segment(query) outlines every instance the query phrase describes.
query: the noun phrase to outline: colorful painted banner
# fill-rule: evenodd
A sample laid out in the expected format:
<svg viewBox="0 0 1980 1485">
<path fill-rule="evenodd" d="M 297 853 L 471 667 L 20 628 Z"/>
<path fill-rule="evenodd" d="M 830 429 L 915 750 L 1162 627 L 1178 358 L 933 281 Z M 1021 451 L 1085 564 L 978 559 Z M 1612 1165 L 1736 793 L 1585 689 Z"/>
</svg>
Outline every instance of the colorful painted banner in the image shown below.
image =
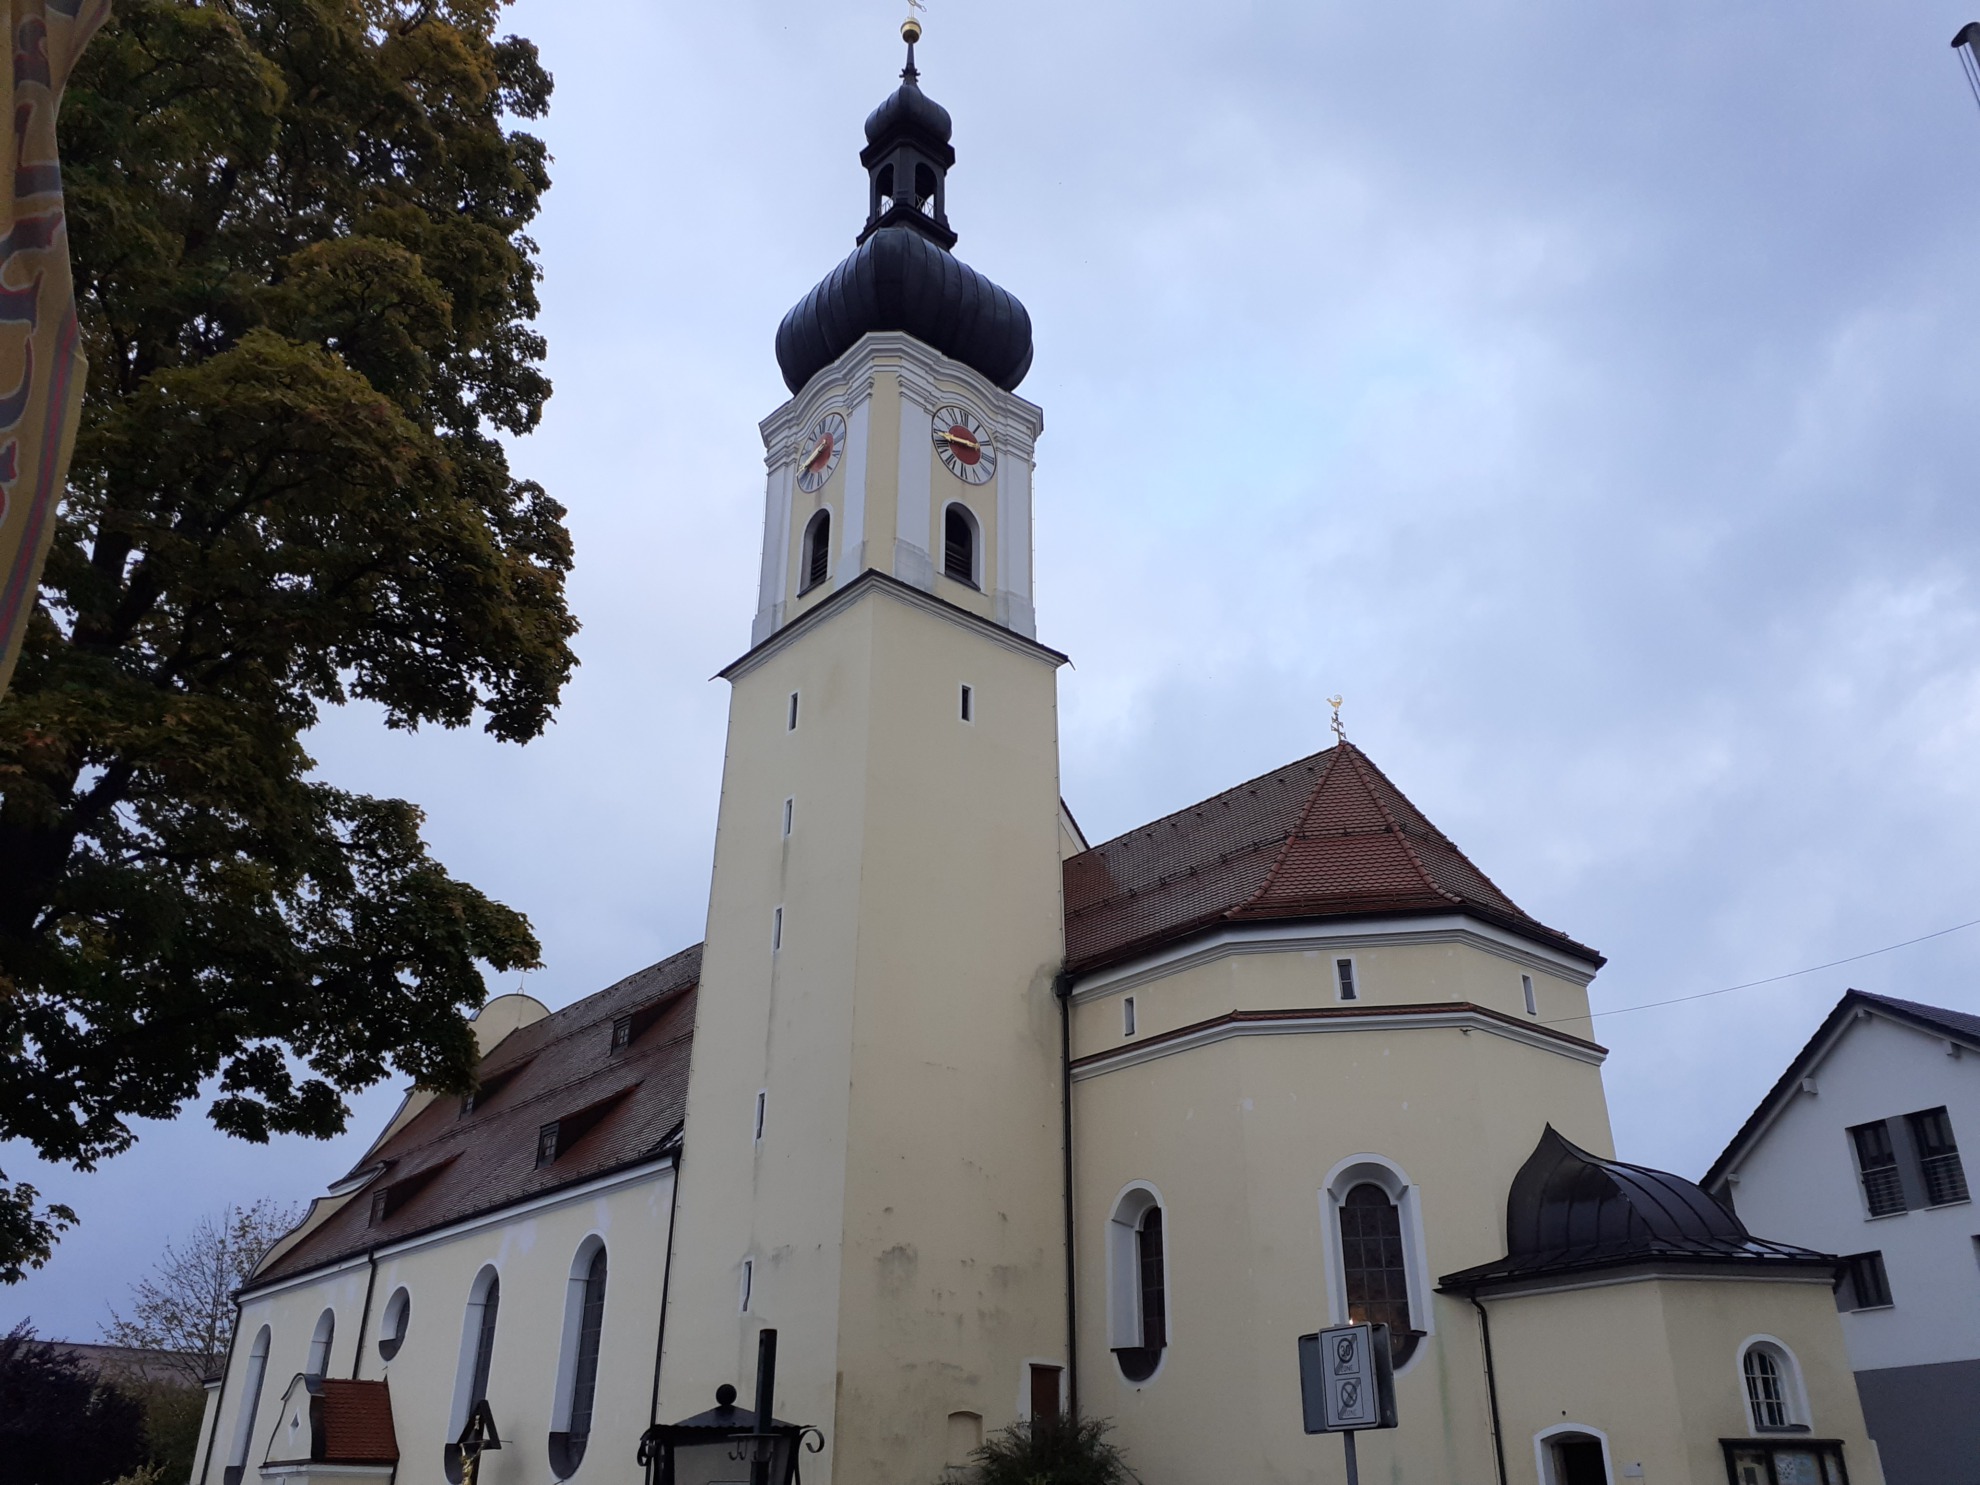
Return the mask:
<svg viewBox="0 0 1980 1485">
<path fill-rule="evenodd" d="M 51 539 L 80 415 L 86 364 L 80 351 L 58 157 L 56 119 L 63 87 L 84 45 L 109 14 L 112 0 L 0 0 L 13 62 L 0 78 L 13 128 L 0 139 L 0 331 L 0 697 L 11 681 Z"/>
</svg>

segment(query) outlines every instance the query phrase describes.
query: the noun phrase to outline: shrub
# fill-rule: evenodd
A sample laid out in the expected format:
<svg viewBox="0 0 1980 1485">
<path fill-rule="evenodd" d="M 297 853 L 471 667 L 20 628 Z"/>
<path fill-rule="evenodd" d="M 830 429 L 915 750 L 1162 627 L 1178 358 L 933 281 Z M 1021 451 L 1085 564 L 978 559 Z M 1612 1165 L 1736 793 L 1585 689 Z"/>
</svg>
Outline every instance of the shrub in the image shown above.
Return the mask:
<svg viewBox="0 0 1980 1485">
<path fill-rule="evenodd" d="M 966 1485 L 1140 1485 L 1120 1449 L 1108 1440 L 1112 1420 L 1092 1418 L 1051 1419 L 1017 1423 L 990 1436 L 971 1456 L 972 1463 L 962 1478 Z"/>
</svg>

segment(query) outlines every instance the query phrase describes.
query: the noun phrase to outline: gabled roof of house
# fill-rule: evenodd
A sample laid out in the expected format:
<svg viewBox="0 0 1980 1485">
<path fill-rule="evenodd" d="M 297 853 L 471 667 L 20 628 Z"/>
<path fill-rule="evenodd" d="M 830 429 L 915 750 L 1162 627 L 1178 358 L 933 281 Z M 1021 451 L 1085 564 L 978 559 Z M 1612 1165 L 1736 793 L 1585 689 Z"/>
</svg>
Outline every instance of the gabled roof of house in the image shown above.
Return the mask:
<svg viewBox="0 0 1980 1485">
<path fill-rule="evenodd" d="M 350 1464 L 396 1464 L 400 1457 L 396 1439 L 389 1387 L 387 1380 L 356 1380 L 324 1378 L 318 1382 L 321 1398 L 321 1446 L 315 1457 L 325 1463 Z"/>
<path fill-rule="evenodd" d="M 1829 1269 L 1834 1257 L 1795 1246 L 1753 1237 L 1732 1211 L 1690 1181 L 1661 1170 L 1597 1156 L 1576 1146 L 1549 1125 L 1509 1188 L 1506 1212 L 1507 1254 L 1503 1258 L 1440 1278 L 1441 1289 L 1466 1292 L 1558 1276 L 1647 1264 L 1751 1268 L 1769 1271 Z"/>
<path fill-rule="evenodd" d="M 1867 1010 L 1936 1037 L 1948 1039 L 1980 1052 L 1980 1016 L 1851 988 L 1842 997 L 1742 1125 L 1702 1179 L 1706 1189 L 1718 1189 L 1728 1173 L 1756 1141 L 1861 1009 Z"/>
<path fill-rule="evenodd" d="M 471 1108 L 455 1096 L 436 1097 L 366 1157 L 369 1179 L 325 1220 L 252 1278 L 250 1288 L 648 1160 L 659 1153 L 683 1123 L 701 946 L 697 945 L 509 1034 L 485 1055 L 478 1071 L 483 1091 Z M 536 1164 L 540 1128 L 581 1113 L 589 1126 L 547 1165 Z M 632 1045 L 612 1050 L 613 1023 L 634 1016 Z M 373 1198 L 382 1191 L 394 1192 L 383 1220 L 372 1221 Z"/>
<path fill-rule="evenodd" d="M 1345 743 L 1284 767 L 1069 858 L 1064 865 L 1068 969 L 1084 973 L 1233 922 L 1328 918 L 1381 918 L 1464 912 L 1599 968 L 1602 955 L 1528 916 L 1423 815 L 1358 747 Z"/>
</svg>

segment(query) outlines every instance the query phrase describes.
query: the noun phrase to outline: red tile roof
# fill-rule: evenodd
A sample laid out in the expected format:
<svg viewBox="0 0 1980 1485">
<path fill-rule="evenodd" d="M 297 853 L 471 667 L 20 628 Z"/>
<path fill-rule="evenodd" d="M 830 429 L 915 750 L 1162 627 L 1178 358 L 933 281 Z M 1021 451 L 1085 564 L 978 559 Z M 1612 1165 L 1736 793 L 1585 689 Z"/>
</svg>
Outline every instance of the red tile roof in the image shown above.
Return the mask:
<svg viewBox="0 0 1980 1485">
<path fill-rule="evenodd" d="M 1234 922 L 1285 919 L 1362 918 L 1465 912 L 1599 967 L 1601 955 L 1526 915 L 1408 800 L 1359 748 L 1345 742 L 1069 858 L 1064 865 L 1066 946 L 1068 969 L 1084 973 Z"/>
<path fill-rule="evenodd" d="M 699 944 L 508 1035 L 484 1057 L 479 1074 L 490 1091 L 465 1115 L 456 1096 L 437 1097 L 367 1158 L 379 1172 L 324 1222 L 255 1277 L 254 1284 L 312 1269 L 386 1243 L 610 1172 L 653 1156 L 683 1121 L 701 948 Z M 610 1105 L 547 1166 L 536 1165 L 539 1128 L 564 1117 L 597 1110 L 601 1102 Z M 631 1013 L 638 1033 L 631 1046 L 614 1053 L 610 1046 L 613 1022 Z M 374 1195 L 390 1188 L 403 1194 L 380 1223 L 370 1221 Z"/>
<path fill-rule="evenodd" d="M 388 1384 L 385 1380 L 369 1381 L 324 1378 L 321 1382 L 321 1462 L 340 1464 L 395 1464 L 399 1460 Z"/>
</svg>

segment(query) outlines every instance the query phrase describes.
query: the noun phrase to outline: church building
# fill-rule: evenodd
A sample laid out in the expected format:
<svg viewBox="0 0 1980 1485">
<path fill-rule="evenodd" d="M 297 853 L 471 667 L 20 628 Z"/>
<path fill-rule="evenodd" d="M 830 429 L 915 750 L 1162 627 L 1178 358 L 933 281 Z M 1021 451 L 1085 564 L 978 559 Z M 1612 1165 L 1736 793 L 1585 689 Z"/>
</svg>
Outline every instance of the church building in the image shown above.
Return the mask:
<svg viewBox="0 0 1980 1485">
<path fill-rule="evenodd" d="M 776 1331 L 774 1420 L 795 1438 L 806 1485 L 927 1485 L 958 1477 L 988 1433 L 1069 1413 L 1103 1418 L 1146 1485 L 1342 1479 L 1341 1441 L 1303 1432 L 1298 1336 L 1352 1320 L 1388 1326 L 1398 1421 L 1355 1438 L 1366 1479 L 1444 1485 L 1882 1485 L 1842 1344 L 1831 1256 L 1756 1236 L 1693 1182 L 1616 1159 L 1587 996 L 1602 955 L 1526 913 L 1348 740 L 1109 841 L 1090 845 L 1060 798 L 1057 652 L 1036 633 L 1031 503 L 1044 414 L 1018 394 L 1033 355 L 1025 306 L 953 254 L 951 116 L 919 87 L 913 21 L 901 84 L 866 120 L 867 215 L 854 250 L 784 317 L 774 348 L 791 396 L 761 423 L 767 473 L 760 580 L 748 648 L 722 672 L 732 696 L 704 941 L 560 1011 L 508 994 L 479 1013 L 480 1087 L 467 1099 L 418 1091 L 243 1290 L 233 1352 L 210 1400 L 195 1485 L 265 1481 L 625 1485 L 661 1477 L 665 1439 L 773 1427 L 751 1410 L 762 1333 Z M 705 1449 L 674 1485 L 750 1479 L 751 1464 Z"/>
</svg>

